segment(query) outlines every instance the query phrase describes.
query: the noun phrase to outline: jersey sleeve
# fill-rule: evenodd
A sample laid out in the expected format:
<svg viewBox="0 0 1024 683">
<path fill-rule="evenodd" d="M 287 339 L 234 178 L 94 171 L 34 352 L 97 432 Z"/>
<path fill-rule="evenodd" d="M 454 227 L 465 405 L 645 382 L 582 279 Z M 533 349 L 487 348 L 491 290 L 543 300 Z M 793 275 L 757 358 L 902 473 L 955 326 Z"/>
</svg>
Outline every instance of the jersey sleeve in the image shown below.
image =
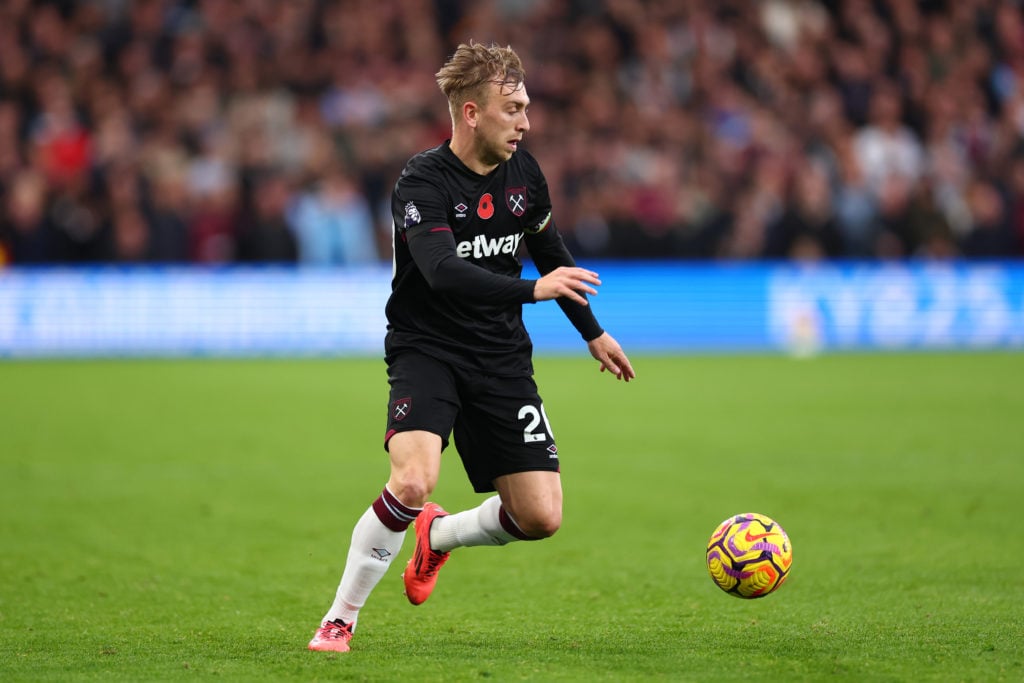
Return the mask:
<svg viewBox="0 0 1024 683">
<path fill-rule="evenodd" d="M 538 167 L 534 164 L 535 174 L 531 181 L 532 194 L 536 198 L 534 204 L 535 209 L 524 230 L 526 247 L 538 271 L 543 275 L 563 266 L 576 266 L 575 260 L 564 243 L 554 223 L 551 201 L 546 180 Z M 594 314 L 590 305 L 585 306 L 565 298 L 558 298 L 556 301 L 573 326 L 588 343 L 604 333 Z"/>
<path fill-rule="evenodd" d="M 410 234 L 439 227 L 449 227 L 449 220 L 446 209 L 445 194 L 441 187 L 420 174 L 407 173 L 403 175 L 396 184 L 394 190 L 395 198 L 404 213 L 401 222 L 396 222 L 396 229 L 402 239 L 407 239 Z"/>
<path fill-rule="evenodd" d="M 547 220 L 546 237 L 533 243 L 527 237 L 527 247 L 539 272 L 546 274 L 561 266 L 576 266 L 575 261 L 559 235 L 550 215 Z M 560 296 L 556 301 L 565 315 L 584 340 L 588 342 L 602 335 L 604 331 L 597 320 L 591 305 L 583 305 Z M 586 294 L 581 292 L 582 297 L 587 298 Z"/>
<path fill-rule="evenodd" d="M 535 161 L 530 164 L 529 188 L 533 201 L 530 214 L 524 226 L 525 240 L 528 252 L 539 272 L 543 275 L 561 266 L 572 266 L 576 265 L 572 256 L 566 247 L 554 224 L 552 210 L 552 205 L 546 180 Z"/>
</svg>

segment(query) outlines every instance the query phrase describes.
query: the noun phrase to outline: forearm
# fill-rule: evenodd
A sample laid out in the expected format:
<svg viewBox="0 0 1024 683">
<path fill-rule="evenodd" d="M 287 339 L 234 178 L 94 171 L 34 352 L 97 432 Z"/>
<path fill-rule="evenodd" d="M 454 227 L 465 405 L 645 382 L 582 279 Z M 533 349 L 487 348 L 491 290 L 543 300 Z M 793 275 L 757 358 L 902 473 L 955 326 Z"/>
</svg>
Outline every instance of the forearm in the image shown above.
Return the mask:
<svg viewBox="0 0 1024 683">
<path fill-rule="evenodd" d="M 495 273 L 461 259 L 456 255 L 451 232 L 420 235 L 410 240 L 409 247 L 418 268 L 432 290 L 440 293 L 496 303 L 533 303 L 535 281 Z"/>
<path fill-rule="evenodd" d="M 550 232 L 527 241 L 533 263 L 543 276 L 562 266 L 576 266 L 575 260 L 553 226 L 549 226 Z M 584 340 L 588 342 L 598 337 L 604 332 L 589 305 L 584 305 L 561 296 L 556 300 L 565 315 Z M 581 297 L 587 298 L 585 293 L 580 292 Z"/>
<path fill-rule="evenodd" d="M 563 312 L 585 341 L 589 342 L 598 337 L 604 332 L 589 305 L 585 306 L 564 298 L 558 298 L 557 302 Z"/>
</svg>

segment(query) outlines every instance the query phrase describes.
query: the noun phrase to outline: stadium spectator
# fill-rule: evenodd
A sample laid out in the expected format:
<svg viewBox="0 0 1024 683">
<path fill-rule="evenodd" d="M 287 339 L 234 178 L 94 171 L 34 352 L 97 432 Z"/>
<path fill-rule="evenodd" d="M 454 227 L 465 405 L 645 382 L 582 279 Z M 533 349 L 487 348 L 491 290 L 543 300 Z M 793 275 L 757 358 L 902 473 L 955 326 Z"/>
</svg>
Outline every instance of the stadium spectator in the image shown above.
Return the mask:
<svg viewBox="0 0 1024 683">
<path fill-rule="evenodd" d="M 406 78 L 412 65 L 440 62 L 459 41 L 515 43 L 528 62 L 546 65 L 534 82 L 534 115 L 544 122 L 530 145 L 548 172 L 567 241 L 589 257 L 762 259 L 778 217 L 795 211 L 794 169 L 824 163 L 843 250 L 827 258 L 1021 256 L 1024 246 L 1018 226 L 1013 168 L 1024 133 L 1024 6 L 1008 0 L 933 2 L 842 0 L 634 0 L 505 2 L 500 0 L 347 0 L 214 3 L 179 0 L 83 1 L 25 0 L 0 4 L 0 245 L 9 264 L 117 260 L 115 218 L 133 215 L 113 197 L 105 175 L 117 165 L 135 168 L 139 190 L 134 204 L 149 244 L 146 260 L 231 263 L 240 259 L 252 174 L 279 173 L 305 199 L 339 166 L 351 173 L 352 191 L 367 201 L 376 260 L 388 260 L 386 200 L 406 150 L 433 145 L 446 136 L 447 122 L 436 114 L 436 95 Z M 44 178 L 41 242 L 30 250 L 13 229 L 12 194 L 25 174 Z M 920 234 L 891 222 L 906 218 L 900 204 L 931 205 L 941 213 L 953 237 L 940 239 L 944 248 L 923 249 Z M 977 198 L 982 185 L 1001 195 L 1010 235 L 995 239 Z M 788 179 L 779 189 L 764 169 L 775 168 Z M 183 220 L 190 248 L 182 254 L 178 232 Z M 881 191 L 892 174 L 898 175 L 898 191 Z"/>
<path fill-rule="evenodd" d="M 250 213 L 242 220 L 238 245 L 240 262 L 296 263 L 298 259 L 298 243 L 286 219 L 287 208 L 292 195 L 288 180 L 282 174 L 270 173 L 253 181 Z"/>
<path fill-rule="evenodd" d="M 772 259 L 790 259 L 806 261 L 840 258 L 844 253 L 843 239 L 833 207 L 830 194 L 831 190 L 826 170 L 820 165 L 809 163 L 797 170 L 793 179 L 792 198 L 778 217 L 767 226 L 763 256 Z"/>
<path fill-rule="evenodd" d="M 150 253 L 154 262 L 178 264 L 188 262 L 189 255 L 188 217 L 186 211 L 188 206 L 186 184 L 183 170 L 172 166 L 165 168 L 154 166 L 149 178 L 150 186 L 150 200 L 147 205 L 148 225 L 150 233 Z"/>
<path fill-rule="evenodd" d="M 288 217 L 297 237 L 301 263 L 317 265 L 348 265 L 372 263 L 379 260 L 376 232 L 369 203 L 359 190 L 354 179 L 341 168 L 334 166 L 324 171 L 314 187 L 300 194 L 288 211 Z"/>
<path fill-rule="evenodd" d="M 25 170 L 8 179 L 4 216 L 0 235 L 3 239 L 4 251 L 4 260 L 20 264 L 36 264 L 49 262 L 54 258 L 50 250 L 55 238 L 49 234 L 51 227 L 46 219 L 46 187 L 43 178 L 33 171 Z"/>
<path fill-rule="evenodd" d="M 973 228 L 964 238 L 962 246 L 963 252 L 968 256 L 982 258 L 995 258 L 1011 252 L 1013 236 L 1006 209 L 1004 197 L 992 183 L 978 180 L 974 182 L 968 190 L 968 206 L 971 213 Z"/>
<path fill-rule="evenodd" d="M 911 185 L 919 179 L 923 170 L 923 154 L 920 143 L 909 127 L 902 123 L 903 115 L 900 92 L 891 83 L 883 82 L 875 85 L 872 90 L 869 107 L 869 123 L 858 130 L 854 138 L 854 154 L 869 189 L 876 198 L 880 197 L 885 186 L 893 182 Z"/>
</svg>

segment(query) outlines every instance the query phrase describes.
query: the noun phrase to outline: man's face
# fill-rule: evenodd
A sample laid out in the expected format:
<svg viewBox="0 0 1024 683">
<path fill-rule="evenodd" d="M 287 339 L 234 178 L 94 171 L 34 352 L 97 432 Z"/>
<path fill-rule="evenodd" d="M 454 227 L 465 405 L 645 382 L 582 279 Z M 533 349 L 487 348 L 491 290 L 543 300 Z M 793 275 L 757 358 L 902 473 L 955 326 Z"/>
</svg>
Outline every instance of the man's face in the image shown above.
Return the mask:
<svg viewBox="0 0 1024 683">
<path fill-rule="evenodd" d="M 519 143 L 530 127 L 527 115 L 527 109 L 530 101 L 524 83 L 512 91 L 512 86 L 491 82 L 487 99 L 480 109 L 476 134 L 481 160 L 489 165 L 495 165 L 503 161 L 507 161 L 517 149 Z"/>
</svg>

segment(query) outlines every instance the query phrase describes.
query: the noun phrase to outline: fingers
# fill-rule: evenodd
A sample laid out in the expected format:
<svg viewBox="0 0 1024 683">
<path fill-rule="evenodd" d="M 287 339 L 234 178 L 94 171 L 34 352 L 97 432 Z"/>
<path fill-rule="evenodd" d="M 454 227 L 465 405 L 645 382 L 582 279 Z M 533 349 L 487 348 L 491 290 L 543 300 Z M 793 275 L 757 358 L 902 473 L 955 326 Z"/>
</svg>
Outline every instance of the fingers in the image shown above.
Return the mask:
<svg viewBox="0 0 1024 683">
<path fill-rule="evenodd" d="M 608 371 L 618 379 L 628 382 L 637 376 L 628 358 L 616 341 L 606 333 L 588 344 L 592 354 L 601 364 L 600 372 Z"/>
<path fill-rule="evenodd" d="M 560 267 L 555 272 L 559 272 L 560 271 L 571 276 L 576 279 L 599 285 L 601 281 L 597 272 L 584 268 L 576 266 L 571 267 Z"/>
<path fill-rule="evenodd" d="M 597 295 L 597 288 L 602 283 L 596 272 L 587 269 L 576 267 L 560 267 L 546 275 L 537 281 L 534 292 L 534 298 L 538 301 L 564 297 L 582 305 L 587 305 L 587 301 L 583 294 Z"/>
<path fill-rule="evenodd" d="M 568 287 L 560 291 L 560 296 L 571 300 L 584 306 L 589 305 L 589 301 L 575 289 Z M 594 296 L 597 292 L 592 288 L 579 286 L 578 290 Z"/>
<path fill-rule="evenodd" d="M 628 382 L 636 377 L 636 374 L 628 358 L 623 353 L 617 365 L 618 365 L 620 372 L 617 376 L 618 378 Z"/>
<path fill-rule="evenodd" d="M 596 272 L 580 268 L 568 268 L 561 274 L 565 278 L 559 283 L 560 287 L 560 295 L 587 306 L 589 301 L 579 293 L 581 292 L 591 295 L 597 295 L 597 289 L 593 285 L 600 285 L 601 282 Z"/>
<path fill-rule="evenodd" d="M 607 371 L 612 374 L 618 379 L 628 382 L 635 377 L 635 372 L 632 367 L 627 358 L 623 355 L 617 362 L 610 357 L 606 360 L 602 360 L 601 372 Z"/>
<path fill-rule="evenodd" d="M 636 374 L 628 358 L 622 349 L 616 343 L 615 347 L 609 354 L 613 359 L 616 366 L 619 369 L 618 378 L 628 381 L 635 378 Z"/>
</svg>

